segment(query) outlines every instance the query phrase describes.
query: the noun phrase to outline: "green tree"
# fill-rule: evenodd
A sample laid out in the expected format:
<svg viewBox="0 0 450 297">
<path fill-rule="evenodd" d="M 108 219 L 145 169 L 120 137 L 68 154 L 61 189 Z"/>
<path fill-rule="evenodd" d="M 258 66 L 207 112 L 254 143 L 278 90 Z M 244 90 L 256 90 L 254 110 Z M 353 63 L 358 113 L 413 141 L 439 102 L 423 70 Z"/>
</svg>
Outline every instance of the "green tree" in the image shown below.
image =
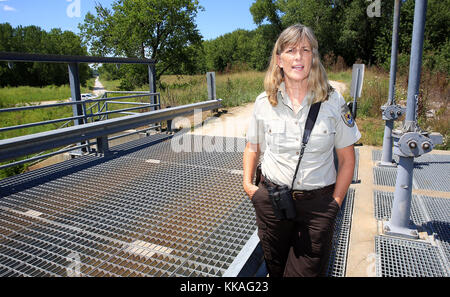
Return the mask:
<svg viewBox="0 0 450 297">
<path fill-rule="evenodd" d="M 423 64 L 430 70 L 436 70 L 444 72 L 450 72 L 450 61 L 448 55 L 450 30 L 448 25 L 450 22 L 450 11 L 447 9 L 450 5 L 450 0 L 428 0 L 424 39 L 424 47 Z M 407 0 L 402 3 L 399 28 L 399 67 L 401 71 L 409 66 L 409 56 L 411 48 L 415 4 L 415 0 Z M 392 23 L 392 12 L 390 17 L 382 27 L 378 36 L 375 40 L 374 53 L 377 63 L 387 69 L 389 69 L 391 53 Z"/>
<path fill-rule="evenodd" d="M 313 29 L 314 32 L 319 42 L 319 49 L 322 54 L 323 55 L 330 52 L 336 52 L 336 43 L 340 26 L 340 22 L 337 21 L 338 8 L 330 0 L 297 0 L 295 1 L 286 1 L 285 9 L 286 13 L 283 20 L 288 24 L 301 23 Z"/>
<path fill-rule="evenodd" d="M 72 32 L 59 29 L 52 29 L 49 33 L 36 26 L 28 26 L 24 27 L 20 26 L 14 28 L 8 23 L 0 24 L 0 51 L 12 52 L 50 54 L 67 55 L 87 55 L 87 48 L 82 46 L 80 37 Z M 52 63 L 27 63 L 17 62 L 11 70 L 4 61 L 0 65 L 0 86 L 11 85 L 9 86 L 29 85 L 33 86 L 60 85 L 68 83 L 68 72 L 66 64 Z M 79 69 L 80 77 L 80 82 L 84 85 L 91 76 L 90 68 L 85 64 L 81 64 Z"/>
<path fill-rule="evenodd" d="M 202 9 L 197 0 L 118 0 L 112 4 L 112 11 L 98 4 L 96 7 L 97 17 L 90 13 L 86 15 L 84 23 L 79 25 L 83 40 L 89 45 L 93 54 L 107 56 L 107 55 L 146 58 L 156 61 L 156 78 L 167 72 L 177 72 L 194 68 L 195 61 L 194 56 L 195 51 L 189 46 L 201 45 L 201 37 L 195 23 L 195 19 L 199 10 Z M 128 85 L 141 85 L 148 82 L 147 69 L 137 66 L 126 66 L 126 78 Z"/>
<path fill-rule="evenodd" d="M 390 32 L 392 32 L 392 25 L 393 1 L 381 1 L 381 10 L 380 17 L 369 17 L 367 13 L 367 8 L 370 3 L 365 0 L 356 0 L 342 8 L 342 15 L 339 15 L 342 25 L 341 29 L 338 36 L 338 48 L 337 52 L 342 56 L 349 65 L 353 64 L 358 58 L 367 64 L 375 64 L 374 48 L 376 44 L 376 38 L 380 36 L 381 32 L 386 31 L 388 26 L 385 24 L 390 24 Z"/>
<path fill-rule="evenodd" d="M 230 32 L 213 40 L 205 41 L 203 43 L 205 56 L 206 68 L 209 70 L 224 71 L 253 69 L 255 68 L 253 56 L 255 52 L 254 41 L 254 32 L 240 29 Z"/>
<path fill-rule="evenodd" d="M 266 34 L 270 27 L 273 32 L 267 40 L 265 41 L 272 46 L 276 40 L 276 38 L 283 29 L 289 26 L 297 23 L 301 23 L 312 28 L 319 42 L 321 54 L 335 51 L 337 35 L 336 33 L 339 27 L 335 19 L 338 10 L 334 2 L 336 1 L 322 0 L 256 0 L 250 9 L 255 23 L 260 26 L 265 25 L 263 30 Z M 266 48 L 268 45 L 264 45 Z"/>
<path fill-rule="evenodd" d="M 256 0 L 249 9 L 253 17 L 254 22 L 258 25 L 262 25 L 266 20 L 272 25 L 274 30 L 276 30 L 278 34 L 284 29 L 281 18 L 282 11 L 280 9 L 280 4 L 282 5 L 284 1 L 272 0 Z"/>
</svg>

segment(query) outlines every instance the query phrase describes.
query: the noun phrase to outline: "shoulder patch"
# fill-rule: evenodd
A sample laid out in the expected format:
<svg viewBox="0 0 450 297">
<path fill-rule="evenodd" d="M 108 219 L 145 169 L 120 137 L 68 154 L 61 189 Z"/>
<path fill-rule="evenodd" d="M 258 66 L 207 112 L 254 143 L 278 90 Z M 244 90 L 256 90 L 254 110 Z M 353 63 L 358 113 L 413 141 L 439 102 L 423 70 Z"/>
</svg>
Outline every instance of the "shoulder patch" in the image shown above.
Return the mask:
<svg viewBox="0 0 450 297">
<path fill-rule="evenodd" d="M 355 122 L 352 116 L 352 114 L 347 104 L 343 104 L 341 107 L 341 117 L 345 124 L 349 127 L 353 127 L 355 126 Z"/>
</svg>

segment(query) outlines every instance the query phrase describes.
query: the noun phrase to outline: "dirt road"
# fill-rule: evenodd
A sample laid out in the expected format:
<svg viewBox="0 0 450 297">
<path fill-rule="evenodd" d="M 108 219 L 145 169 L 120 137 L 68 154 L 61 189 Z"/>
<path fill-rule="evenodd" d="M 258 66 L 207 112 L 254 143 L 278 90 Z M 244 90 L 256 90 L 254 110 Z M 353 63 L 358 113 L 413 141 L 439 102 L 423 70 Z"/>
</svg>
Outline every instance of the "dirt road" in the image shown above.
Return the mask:
<svg viewBox="0 0 450 297">
<path fill-rule="evenodd" d="M 93 93 L 96 97 L 101 97 L 105 92 L 106 91 L 104 87 L 99 80 L 99 78 L 97 75 L 94 86 Z"/>
</svg>

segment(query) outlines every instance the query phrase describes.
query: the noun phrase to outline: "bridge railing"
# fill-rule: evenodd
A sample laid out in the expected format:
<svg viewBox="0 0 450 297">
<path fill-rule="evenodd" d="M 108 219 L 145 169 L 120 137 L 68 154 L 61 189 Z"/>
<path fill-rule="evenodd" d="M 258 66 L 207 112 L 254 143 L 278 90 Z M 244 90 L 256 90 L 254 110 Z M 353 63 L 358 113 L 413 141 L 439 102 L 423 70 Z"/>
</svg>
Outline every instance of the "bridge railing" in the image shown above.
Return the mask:
<svg viewBox="0 0 450 297">
<path fill-rule="evenodd" d="M 68 67 L 71 92 L 71 101 L 50 104 L 23 106 L 0 109 L 0 116 L 5 113 L 68 106 L 72 106 L 73 116 L 5 127 L 0 127 L 0 133 L 8 131 L 58 123 L 63 123 L 59 129 L 0 140 L 0 162 L 26 156 L 26 159 L 8 163 L 0 166 L 0 170 L 6 168 L 53 156 L 70 151 L 72 155 L 80 155 L 93 152 L 91 147 L 96 145 L 95 152 L 108 155 L 109 151 L 108 141 L 138 133 L 145 132 L 154 129 L 161 128 L 161 121 L 165 120 L 169 121 L 175 117 L 194 113 L 194 109 L 215 110 L 221 107 L 221 100 L 211 96 L 209 101 L 161 110 L 160 94 L 156 92 L 154 61 L 146 59 L 98 57 L 86 56 L 71 56 L 49 55 L 0 52 L 0 61 L 7 61 L 9 66 L 17 62 L 67 63 Z M 82 100 L 78 70 L 78 63 L 148 64 L 149 91 L 106 91 L 101 98 Z M 54 150 L 62 147 L 64 148 L 48 153 L 41 153 L 47 150 Z M 121 133 L 125 130 L 140 128 L 131 132 Z M 212 88 L 212 82 L 208 81 L 208 88 Z M 146 101 L 138 100 L 147 97 L 151 100 Z M 129 99 L 136 99 L 140 102 L 130 102 Z M 126 115 L 117 119 L 118 115 Z M 33 156 L 29 156 L 36 153 L 40 154 Z M 116 135 L 108 138 L 112 134 Z"/>
</svg>

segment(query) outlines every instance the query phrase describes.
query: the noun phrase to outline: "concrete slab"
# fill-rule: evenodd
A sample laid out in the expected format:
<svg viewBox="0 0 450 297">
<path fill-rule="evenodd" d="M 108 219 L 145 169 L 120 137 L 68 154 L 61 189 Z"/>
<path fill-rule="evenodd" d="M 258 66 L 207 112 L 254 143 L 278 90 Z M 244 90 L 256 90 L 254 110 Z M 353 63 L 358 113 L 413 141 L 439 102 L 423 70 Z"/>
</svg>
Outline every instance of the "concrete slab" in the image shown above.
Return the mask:
<svg viewBox="0 0 450 297">
<path fill-rule="evenodd" d="M 351 185 L 355 190 L 354 208 L 351 229 L 347 265 L 346 276 L 354 277 L 375 276 L 373 266 L 375 261 L 374 238 L 378 233 L 377 222 L 374 217 L 373 193 L 374 187 L 373 182 L 373 169 L 374 163 L 371 158 L 373 146 L 363 146 L 359 148 L 359 175 L 360 183 Z"/>
</svg>

